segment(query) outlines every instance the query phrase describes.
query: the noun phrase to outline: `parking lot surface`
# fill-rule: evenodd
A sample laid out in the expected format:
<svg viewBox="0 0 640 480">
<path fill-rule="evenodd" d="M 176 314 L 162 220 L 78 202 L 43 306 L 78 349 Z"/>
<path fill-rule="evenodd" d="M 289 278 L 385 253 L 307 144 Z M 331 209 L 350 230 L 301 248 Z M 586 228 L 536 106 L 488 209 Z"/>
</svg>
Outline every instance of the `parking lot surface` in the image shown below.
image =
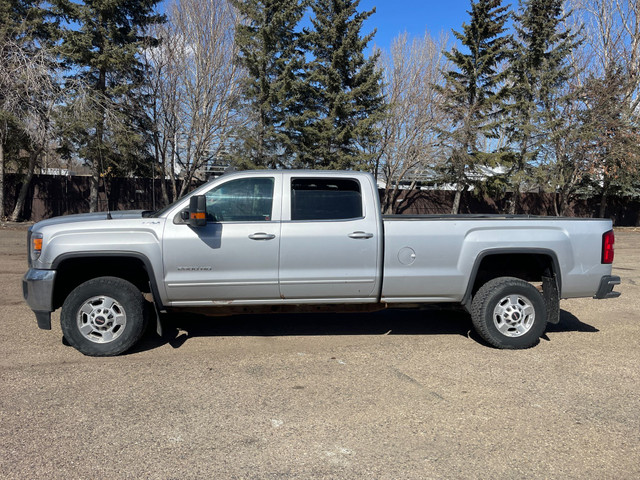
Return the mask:
<svg viewBox="0 0 640 480">
<path fill-rule="evenodd" d="M 563 300 L 561 322 L 551 326 L 537 347 L 522 351 L 502 351 L 486 347 L 472 332 L 467 314 L 448 311 L 387 311 L 374 314 L 286 315 L 209 318 L 186 315 L 171 317 L 168 337 L 162 340 L 149 334 L 135 350 L 116 358 L 88 358 L 64 344 L 56 311 L 52 331 L 38 331 L 33 314 L 23 301 L 20 280 L 26 269 L 26 228 L 13 226 L 0 229 L 0 478 L 220 479 L 427 479 L 488 478 L 640 479 L 640 231 L 618 230 L 614 274 L 622 276 L 621 298 L 609 300 Z"/>
</svg>

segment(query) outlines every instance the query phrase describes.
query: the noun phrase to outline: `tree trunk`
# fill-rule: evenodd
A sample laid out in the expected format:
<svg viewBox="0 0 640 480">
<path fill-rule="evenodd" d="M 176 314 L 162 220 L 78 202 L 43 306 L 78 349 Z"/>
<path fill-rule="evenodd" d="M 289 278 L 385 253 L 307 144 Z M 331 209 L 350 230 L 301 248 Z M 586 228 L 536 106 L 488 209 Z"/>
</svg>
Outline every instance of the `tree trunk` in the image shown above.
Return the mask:
<svg viewBox="0 0 640 480">
<path fill-rule="evenodd" d="M 94 171 L 90 179 L 90 185 L 89 208 L 89 212 L 98 212 L 98 196 L 99 176 L 99 172 Z"/>
<path fill-rule="evenodd" d="M 460 184 L 458 184 L 456 188 L 456 192 L 455 194 L 451 212 L 451 214 L 456 215 L 460 212 L 459 211 L 461 200 L 462 192 L 464 188 L 464 186 Z"/>
<path fill-rule="evenodd" d="M 386 214 L 399 214 L 399 210 L 402 204 L 403 203 L 398 201 L 401 193 L 400 186 L 397 182 L 390 191 L 389 196 L 390 194 L 389 202 L 388 200 Z"/>
<path fill-rule="evenodd" d="M 176 159 L 177 153 L 176 155 L 177 141 L 177 133 L 174 132 L 174 140 L 172 146 L 172 153 L 169 172 L 170 180 L 171 183 L 172 201 L 176 201 L 178 197 L 177 196 L 177 180 L 175 174 Z"/>
<path fill-rule="evenodd" d="M 166 180 L 166 167 L 165 160 L 163 160 L 161 170 L 161 176 L 160 181 L 162 198 L 164 205 L 162 206 L 166 206 L 170 204 L 167 187 Z"/>
<path fill-rule="evenodd" d="M 513 215 L 517 213 L 520 196 L 520 185 L 518 184 L 516 185 L 515 185 L 511 200 L 509 204 L 508 214 Z"/>
<path fill-rule="evenodd" d="M 39 149 L 38 151 L 31 152 L 29 159 L 27 174 L 22 184 L 14 210 L 10 217 L 11 221 L 15 222 L 21 219 L 21 218 L 30 184 L 33 177 L 37 159 L 40 153 Z"/>
<path fill-rule="evenodd" d="M 569 193 L 564 191 L 563 190 L 562 195 L 562 196 L 560 200 L 560 209 L 559 214 L 563 216 L 569 216 L 570 212 L 569 211 Z"/>
<path fill-rule="evenodd" d="M 0 220 L 4 219 L 4 212 L 5 214 L 4 205 L 4 196 L 5 198 L 4 191 L 5 191 L 4 186 L 4 146 L 2 138 L 0 138 Z"/>
<path fill-rule="evenodd" d="M 171 170 L 170 173 L 170 180 L 171 192 L 172 196 L 171 201 L 176 201 L 178 197 L 177 182 L 178 181 L 173 170 Z"/>
<path fill-rule="evenodd" d="M 606 211 L 607 205 L 607 200 L 608 200 L 606 191 L 603 191 L 602 195 L 601 196 L 601 200 L 599 210 L 599 215 L 598 213 L 599 218 L 605 218 Z"/>
<path fill-rule="evenodd" d="M 191 187 L 195 172 L 192 168 L 188 173 L 189 174 L 184 176 L 182 185 L 181 186 L 179 193 L 179 199 L 183 196 L 187 193 L 188 193 Z"/>
<path fill-rule="evenodd" d="M 381 213 L 385 214 L 388 210 L 389 196 L 389 188 L 385 187 L 381 201 Z"/>
<path fill-rule="evenodd" d="M 609 183 L 607 176 L 605 174 L 605 178 L 603 180 L 603 186 L 599 211 L 599 218 L 605 218 L 606 210 L 608 201 Z"/>
<path fill-rule="evenodd" d="M 154 159 L 152 162 L 152 210 L 157 211 L 158 207 L 155 202 L 156 196 L 155 190 L 156 186 L 156 175 L 160 173 L 160 181 L 161 195 L 163 206 L 169 203 L 165 201 L 166 193 L 166 186 L 164 182 L 164 164 L 166 156 L 164 151 L 162 151 L 159 145 L 159 141 L 157 132 L 154 132 L 153 136 L 154 140 Z M 154 113 L 153 118 L 157 118 L 157 113 Z"/>
<path fill-rule="evenodd" d="M 92 160 L 93 169 L 90 187 L 90 212 L 98 212 L 99 183 L 101 175 L 105 173 L 102 156 L 104 137 L 106 108 L 105 104 L 101 102 L 102 115 L 96 127 L 96 138 L 98 146 L 98 157 Z M 99 71 L 96 88 L 101 95 L 104 95 L 106 90 L 106 70 L 102 67 Z M 102 47 L 99 48 L 101 55 L 103 51 Z M 104 102 L 103 97 L 99 101 Z"/>
<path fill-rule="evenodd" d="M 394 205 L 394 199 L 398 196 L 395 193 L 395 189 L 388 182 L 385 184 L 385 188 L 383 197 L 383 201 L 381 206 L 381 210 L 383 214 L 391 214 L 396 213 L 393 211 Z"/>
<path fill-rule="evenodd" d="M 402 203 L 398 201 L 401 193 L 400 185 L 398 181 L 393 188 L 391 195 L 390 203 L 388 207 L 389 209 L 389 213 L 394 214 L 399 214 L 399 210 Z"/>
</svg>

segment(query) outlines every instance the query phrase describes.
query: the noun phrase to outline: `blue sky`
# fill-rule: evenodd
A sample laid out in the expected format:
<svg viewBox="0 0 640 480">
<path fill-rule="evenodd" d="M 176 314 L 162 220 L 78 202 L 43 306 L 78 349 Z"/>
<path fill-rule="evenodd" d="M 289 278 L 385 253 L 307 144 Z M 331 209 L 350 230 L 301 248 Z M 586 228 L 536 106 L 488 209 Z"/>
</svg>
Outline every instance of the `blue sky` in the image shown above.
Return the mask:
<svg viewBox="0 0 640 480">
<path fill-rule="evenodd" d="M 363 33 L 367 33 L 376 28 L 377 32 L 369 48 L 373 47 L 373 44 L 382 49 L 389 49 L 393 38 L 406 31 L 411 36 L 423 36 L 426 29 L 434 37 L 438 37 L 441 32 L 448 34 L 451 40 L 451 29 L 460 30 L 462 23 L 469 21 L 470 0 L 361 0 L 358 11 L 367 11 L 375 7 L 377 11 L 365 22 Z M 168 0 L 164 0 L 159 5 L 159 10 L 164 13 Z M 511 1 L 503 1 L 503 5 L 508 5 Z"/>
<path fill-rule="evenodd" d="M 469 22 L 470 0 L 361 0 L 358 10 L 363 11 L 376 7 L 376 13 L 371 16 L 365 24 L 365 32 L 377 27 L 377 32 L 373 41 L 379 48 L 388 49 L 393 39 L 399 34 L 405 31 L 412 36 L 422 36 L 427 29 L 433 37 L 437 37 L 443 31 L 451 36 L 451 29 L 460 30 L 463 22 Z"/>
<path fill-rule="evenodd" d="M 376 11 L 364 24 L 363 33 L 368 33 L 375 28 L 377 30 L 375 36 L 369 46 L 369 51 L 374 45 L 385 50 L 390 47 L 392 40 L 400 34 L 406 32 L 413 37 L 422 37 L 427 29 L 432 37 L 437 37 L 442 33 L 446 33 L 452 41 L 451 29 L 461 30 L 462 23 L 469 21 L 470 0 L 360 0 L 358 11 L 368 11 L 375 7 Z M 508 5 L 512 2 L 503 0 L 503 5 Z"/>
</svg>

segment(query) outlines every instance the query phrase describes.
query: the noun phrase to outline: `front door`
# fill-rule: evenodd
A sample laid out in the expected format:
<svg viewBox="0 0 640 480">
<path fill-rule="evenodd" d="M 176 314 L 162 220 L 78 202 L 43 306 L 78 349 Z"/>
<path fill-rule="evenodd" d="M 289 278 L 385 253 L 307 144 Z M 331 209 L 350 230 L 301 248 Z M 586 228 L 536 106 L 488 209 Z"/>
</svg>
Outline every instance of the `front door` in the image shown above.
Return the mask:
<svg viewBox="0 0 640 480">
<path fill-rule="evenodd" d="M 207 206 L 207 225 L 202 227 L 191 227 L 177 219 L 167 221 L 163 241 L 164 277 L 170 304 L 215 305 L 279 299 L 278 274 L 278 258 L 280 238 L 280 194 L 273 195 L 280 190 L 281 175 L 272 175 L 233 179 L 215 186 L 205 194 Z"/>
</svg>

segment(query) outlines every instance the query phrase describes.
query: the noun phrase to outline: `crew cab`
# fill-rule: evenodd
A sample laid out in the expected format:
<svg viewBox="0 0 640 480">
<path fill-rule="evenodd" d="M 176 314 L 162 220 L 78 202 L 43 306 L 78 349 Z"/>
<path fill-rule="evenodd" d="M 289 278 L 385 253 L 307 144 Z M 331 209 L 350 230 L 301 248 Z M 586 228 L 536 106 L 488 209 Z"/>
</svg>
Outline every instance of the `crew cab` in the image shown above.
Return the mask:
<svg viewBox="0 0 640 480">
<path fill-rule="evenodd" d="M 465 215 L 381 216 L 377 185 L 371 174 L 351 171 L 264 170 L 227 173 L 158 212 L 133 211 L 83 214 L 51 218 L 34 224 L 28 231 L 29 269 L 23 279 L 23 295 L 42 329 L 51 329 L 51 313 L 61 307 L 61 327 L 66 340 L 84 354 L 98 356 L 116 355 L 132 347 L 142 336 L 145 326 L 145 299 L 154 303 L 159 328 L 161 312 L 186 310 L 214 314 L 311 310 L 370 310 L 438 304 L 461 305 L 469 312 L 475 329 L 486 342 L 497 348 L 527 348 L 537 344 L 548 323 L 558 323 L 560 298 L 586 297 L 613 298 L 620 294 L 612 289 L 621 279 L 612 275 L 614 239 L 611 220 L 497 215 Z"/>
</svg>

